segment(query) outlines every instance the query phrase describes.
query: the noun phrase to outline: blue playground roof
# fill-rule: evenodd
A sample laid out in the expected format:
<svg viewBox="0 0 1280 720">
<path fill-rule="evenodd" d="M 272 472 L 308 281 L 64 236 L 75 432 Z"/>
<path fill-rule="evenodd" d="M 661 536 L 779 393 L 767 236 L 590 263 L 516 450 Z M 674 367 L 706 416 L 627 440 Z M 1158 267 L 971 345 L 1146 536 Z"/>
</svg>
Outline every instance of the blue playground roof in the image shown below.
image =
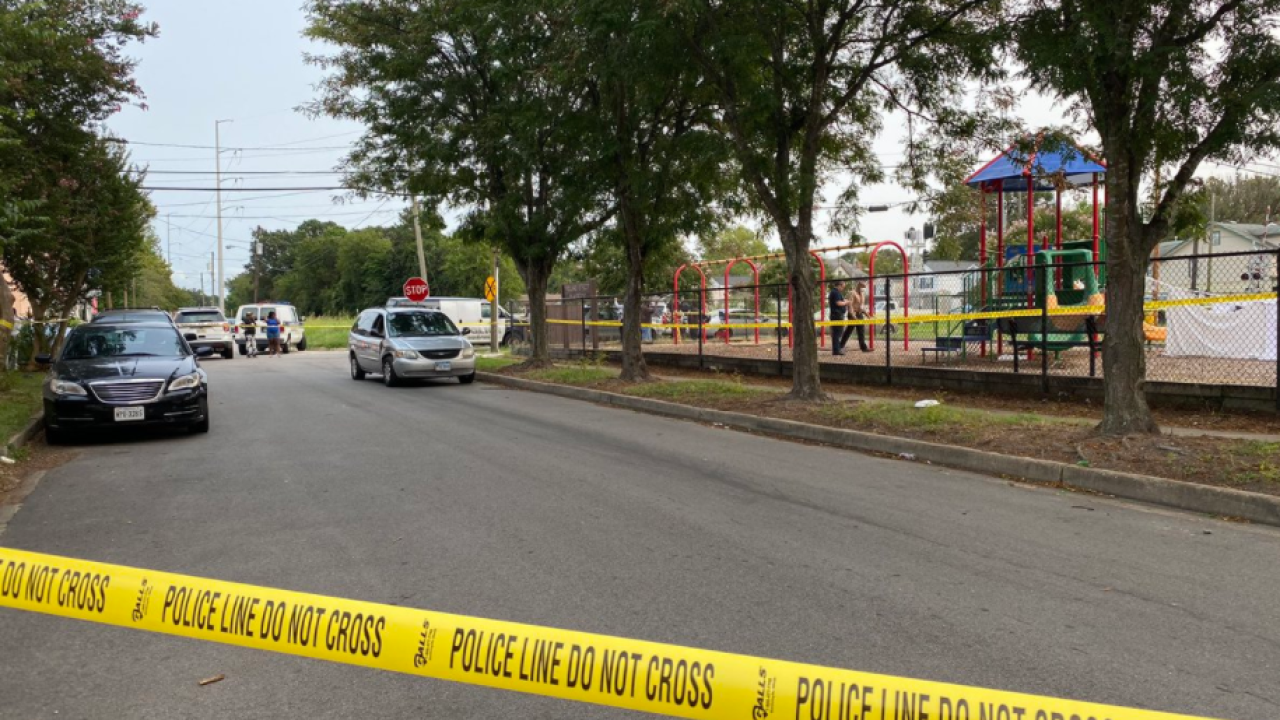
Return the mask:
<svg viewBox="0 0 1280 720">
<path fill-rule="evenodd" d="M 1036 179 L 1035 191 L 1049 191 L 1054 189 L 1055 185 L 1045 180 L 1045 176 L 1063 172 L 1067 183 L 1076 186 L 1091 184 L 1094 173 L 1106 173 L 1105 165 L 1094 160 L 1083 149 L 1065 150 L 1036 150 L 1029 164 L 1023 152 L 1011 146 L 964 181 L 966 185 L 977 187 L 985 184 L 992 188 L 998 181 L 1003 181 L 1003 189 L 1007 192 L 1026 192 L 1028 183 L 1025 174 L 1028 169 Z"/>
</svg>

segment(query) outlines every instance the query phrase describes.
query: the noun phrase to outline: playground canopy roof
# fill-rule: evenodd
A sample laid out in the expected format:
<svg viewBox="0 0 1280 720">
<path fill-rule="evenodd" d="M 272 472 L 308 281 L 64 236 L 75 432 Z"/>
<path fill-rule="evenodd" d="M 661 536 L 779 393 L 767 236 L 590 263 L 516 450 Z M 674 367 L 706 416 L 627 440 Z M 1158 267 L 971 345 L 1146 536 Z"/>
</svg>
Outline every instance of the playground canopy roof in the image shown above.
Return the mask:
<svg viewBox="0 0 1280 720">
<path fill-rule="evenodd" d="M 1047 150 L 1037 148 L 1029 163 L 1021 150 L 1011 146 L 966 179 L 964 184 L 975 187 L 985 185 L 995 188 L 997 181 L 1003 181 L 1002 187 L 1005 192 L 1026 192 L 1028 184 L 1026 174 L 1029 170 L 1036 178 L 1035 191 L 1053 191 L 1056 185 L 1047 181 L 1046 176 L 1062 172 L 1068 184 L 1077 186 L 1090 184 L 1095 173 L 1106 173 L 1106 166 L 1094 160 L 1083 150 L 1078 148 Z"/>
</svg>

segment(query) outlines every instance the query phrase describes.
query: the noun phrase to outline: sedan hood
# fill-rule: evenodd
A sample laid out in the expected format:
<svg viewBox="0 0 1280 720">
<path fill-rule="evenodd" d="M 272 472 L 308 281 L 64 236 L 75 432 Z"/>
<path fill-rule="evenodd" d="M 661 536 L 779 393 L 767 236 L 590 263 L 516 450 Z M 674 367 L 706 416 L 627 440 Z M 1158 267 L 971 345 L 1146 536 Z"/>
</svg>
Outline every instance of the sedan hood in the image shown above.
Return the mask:
<svg viewBox="0 0 1280 720">
<path fill-rule="evenodd" d="M 176 375 L 187 374 L 195 371 L 196 367 L 193 357 L 110 357 L 59 361 L 55 367 L 55 372 L 60 378 L 87 381 L 111 379 L 168 379 Z"/>
</svg>

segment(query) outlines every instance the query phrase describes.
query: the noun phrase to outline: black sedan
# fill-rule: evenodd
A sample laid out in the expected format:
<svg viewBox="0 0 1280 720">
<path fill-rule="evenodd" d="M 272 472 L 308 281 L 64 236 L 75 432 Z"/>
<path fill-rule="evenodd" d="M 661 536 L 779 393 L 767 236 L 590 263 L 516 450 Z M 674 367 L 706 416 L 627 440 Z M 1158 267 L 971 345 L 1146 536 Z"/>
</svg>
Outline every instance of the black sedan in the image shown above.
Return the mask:
<svg viewBox="0 0 1280 720">
<path fill-rule="evenodd" d="M 185 427 L 195 432 L 208 432 L 209 426 L 207 375 L 196 358 L 213 352 L 206 347 L 194 352 L 172 324 L 159 322 L 136 322 L 117 324 L 103 322 L 78 326 L 72 330 L 43 388 L 46 439 L 51 445 L 66 441 L 68 435 L 86 429 L 160 425 Z M 52 359 L 44 356 L 37 360 L 48 363 Z"/>
</svg>

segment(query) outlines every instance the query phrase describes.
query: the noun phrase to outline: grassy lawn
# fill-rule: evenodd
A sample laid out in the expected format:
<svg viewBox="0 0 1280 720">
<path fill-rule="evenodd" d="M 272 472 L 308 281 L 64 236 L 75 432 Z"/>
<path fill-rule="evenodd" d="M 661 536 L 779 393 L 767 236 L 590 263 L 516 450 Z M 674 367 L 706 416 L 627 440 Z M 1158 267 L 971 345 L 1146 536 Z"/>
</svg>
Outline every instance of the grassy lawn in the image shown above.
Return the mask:
<svg viewBox="0 0 1280 720">
<path fill-rule="evenodd" d="M 577 365 L 538 370 L 526 373 L 524 377 L 538 381 L 574 385 L 592 385 L 617 379 L 617 373 L 608 369 L 585 365 Z"/>
<path fill-rule="evenodd" d="M 503 356 L 499 357 L 477 357 L 476 364 L 476 369 L 481 372 L 493 372 L 514 365 L 519 364 L 522 360 L 518 358 L 513 358 L 509 356 Z"/>
<path fill-rule="evenodd" d="M 0 372 L 0 443 L 5 443 L 14 434 L 21 430 L 38 411 L 41 405 L 41 386 L 44 379 L 44 373 Z M 0 446 L 0 451 L 6 449 Z"/>
<path fill-rule="evenodd" d="M 338 349 L 346 347 L 350 328 L 355 321 L 355 317 L 339 316 L 316 316 L 307 319 L 304 326 L 309 349 Z"/>
<path fill-rule="evenodd" d="M 844 403 L 819 408 L 820 412 L 833 420 L 891 429 L 911 429 L 915 428 L 979 430 L 997 426 L 1009 428 L 1053 424 L 1061 422 L 1047 417 L 1029 414 L 1004 414 L 942 405 L 926 408 L 916 408 L 909 404 L 893 402 L 864 402 L 854 404 Z"/>
<path fill-rule="evenodd" d="M 635 396 L 676 402 L 693 403 L 708 401 L 735 399 L 744 400 L 778 395 L 774 391 L 737 382 L 713 380 L 695 380 L 683 382 L 664 382 L 635 385 L 623 390 L 626 394 Z"/>
</svg>

